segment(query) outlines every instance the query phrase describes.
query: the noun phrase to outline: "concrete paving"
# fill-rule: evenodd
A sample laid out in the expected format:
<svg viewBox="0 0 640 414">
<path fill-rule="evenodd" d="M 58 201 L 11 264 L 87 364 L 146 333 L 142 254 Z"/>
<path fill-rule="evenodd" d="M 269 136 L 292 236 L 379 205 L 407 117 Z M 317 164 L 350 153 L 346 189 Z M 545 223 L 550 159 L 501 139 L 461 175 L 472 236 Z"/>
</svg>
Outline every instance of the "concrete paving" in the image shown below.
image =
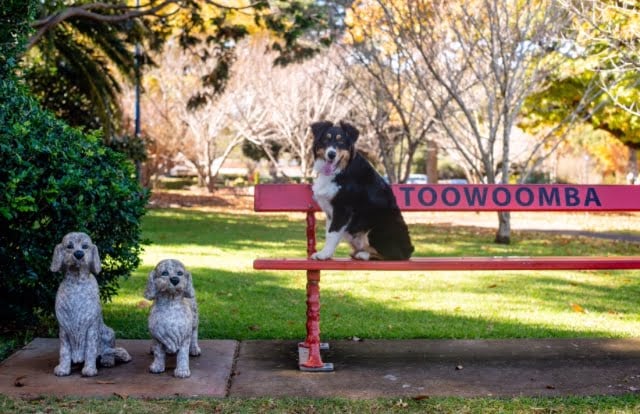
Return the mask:
<svg viewBox="0 0 640 414">
<path fill-rule="evenodd" d="M 132 361 L 109 368 L 98 367 L 98 375 L 94 377 L 82 377 L 80 372 L 82 365 L 73 366 L 71 375 L 64 377 L 56 377 L 52 372 L 58 361 L 59 339 L 37 338 L 25 347 L 0 363 L 0 394 L 25 398 L 35 398 L 40 396 L 105 397 L 116 395 L 122 397 L 159 398 L 164 397 L 222 397 L 228 394 L 228 381 L 239 342 L 233 340 L 199 341 L 203 356 L 190 359 L 191 378 L 183 379 L 174 378 L 172 374 L 175 367 L 175 357 L 168 357 L 166 361 L 166 372 L 159 374 L 152 374 L 147 371 L 153 357 L 149 352 L 150 340 L 117 340 L 117 345 L 125 348 L 132 357 Z"/>
<path fill-rule="evenodd" d="M 323 359 L 336 365 L 332 373 L 304 373 L 297 369 L 297 343 L 293 341 L 255 341 L 207 340 L 199 342 L 204 354 L 190 360 L 192 375 L 189 379 L 176 379 L 171 375 L 176 359 L 168 359 L 167 372 L 160 374 L 149 374 L 147 369 L 152 357 L 148 354 L 149 340 L 118 340 L 118 346 L 124 346 L 131 354 L 134 361 L 111 368 L 101 368 L 97 377 L 83 378 L 77 366 L 69 377 L 59 378 L 53 375 L 53 367 L 57 364 L 58 340 L 38 338 L 0 364 L 0 393 L 16 397 L 31 398 L 47 395 L 85 397 L 103 397 L 112 395 L 155 398 L 186 397 L 281 397 L 286 396 L 366 398 L 389 397 L 458 396 L 528 396 L 615 395 L 640 392 L 640 339 L 525 339 L 503 340 L 392 340 L 336 341 L 331 343 L 331 349 L 323 352 Z"/>
</svg>

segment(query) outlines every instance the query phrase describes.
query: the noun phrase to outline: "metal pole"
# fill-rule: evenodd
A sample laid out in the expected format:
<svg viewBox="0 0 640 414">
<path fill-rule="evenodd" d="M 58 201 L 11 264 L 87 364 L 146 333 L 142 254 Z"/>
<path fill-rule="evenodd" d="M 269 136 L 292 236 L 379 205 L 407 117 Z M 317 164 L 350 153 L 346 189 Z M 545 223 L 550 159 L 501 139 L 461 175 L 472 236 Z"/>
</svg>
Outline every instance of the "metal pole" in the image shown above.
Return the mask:
<svg viewBox="0 0 640 414">
<path fill-rule="evenodd" d="M 134 54 L 135 98 L 135 126 L 134 135 L 135 139 L 139 139 L 141 131 L 140 130 L 140 59 L 140 46 L 139 42 L 136 42 Z M 136 159 L 135 164 L 135 168 L 136 178 L 140 183 L 142 179 L 141 174 L 141 161 Z M 136 7 L 139 8 L 139 0 L 136 0 Z"/>
</svg>

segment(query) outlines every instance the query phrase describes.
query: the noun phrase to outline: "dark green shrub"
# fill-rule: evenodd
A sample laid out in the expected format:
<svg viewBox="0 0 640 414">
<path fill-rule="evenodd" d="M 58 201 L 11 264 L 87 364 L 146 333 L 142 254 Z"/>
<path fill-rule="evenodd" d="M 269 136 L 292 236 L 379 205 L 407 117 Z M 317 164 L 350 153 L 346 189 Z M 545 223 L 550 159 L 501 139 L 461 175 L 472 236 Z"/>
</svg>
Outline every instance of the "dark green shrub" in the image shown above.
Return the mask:
<svg viewBox="0 0 640 414">
<path fill-rule="evenodd" d="M 148 196 L 139 186 L 133 175 L 132 167 L 121 155 L 103 146 L 97 134 L 86 134 L 65 124 L 46 112 L 11 79 L 0 79 L 0 215 L 0 317 L 2 321 L 17 320 L 27 322 L 33 320 L 35 314 L 46 316 L 52 312 L 57 287 L 63 275 L 49 272 L 51 255 L 55 246 L 68 231 L 83 231 L 89 234 L 99 249 L 103 267 L 98 279 L 103 299 L 107 300 L 116 293 L 119 278 L 128 276 L 139 264 L 140 242 L 140 223 Z"/>
</svg>

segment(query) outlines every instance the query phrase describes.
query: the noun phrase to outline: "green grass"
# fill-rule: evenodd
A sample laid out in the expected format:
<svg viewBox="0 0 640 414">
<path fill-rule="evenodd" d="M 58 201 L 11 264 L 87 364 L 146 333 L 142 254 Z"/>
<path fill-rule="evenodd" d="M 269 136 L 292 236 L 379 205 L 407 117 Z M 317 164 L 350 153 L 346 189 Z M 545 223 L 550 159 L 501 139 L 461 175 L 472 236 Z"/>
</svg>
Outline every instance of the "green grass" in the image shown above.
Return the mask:
<svg viewBox="0 0 640 414">
<path fill-rule="evenodd" d="M 637 301 L 640 296 L 640 276 L 637 271 L 520 271 L 482 272 L 324 272 L 321 283 L 323 339 L 364 338 L 466 338 L 635 337 L 640 333 L 640 316 L 637 311 Z M 172 257 L 183 261 L 193 274 L 201 314 L 200 333 L 202 338 L 263 339 L 299 339 L 304 337 L 305 293 L 305 272 L 254 271 L 251 262 L 258 257 L 303 257 L 306 249 L 303 216 L 208 212 L 192 210 L 152 210 L 144 221 L 144 234 L 152 243 L 145 248 L 141 267 L 127 280 L 122 283 L 119 295 L 104 307 L 105 319 L 121 338 L 148 338 L 146 323 L 149 305 L 142 296 L 148 273 L 159 260 Z M 508 246 L 493 244 L 493 230 L 415 224 L 411 228 L 417 256 L 440 255 L 629 255 L 637 251 L 637 244 L 543 234 L 513 232 L 514 243 Z M 347 255 L 346 247 L 342 246 L 337 255 Z"/>
<path fill-rule="evenodd" d="M 263 398 L 257 399 L 177 399 L 155 400 L 119 399 L 114 398 L 88 400 L 66 399 L 16 400 L 0 396 L 0 413 L 55 413 L 76 414 L 99 413 L 111 414 L 130 413 L 151 413 L 158 414 L 181 413 L 326 413 L 471 413 L 487 414 L 494 413 L 559 413 L 566 414 L 613 413 L 636 413 L 640 411 L 640 399 L 631 395 L 619 397 L 545 398 L 523 398 L 501 399 L 477 398 L 466 399 L 460 398 L 427 398 L 419 400 L 409 399 L 373 399 L 367 400 L 286 398 L 278 399 Z"/>
<path fill-rule="evenodd" d="M 640 291 L 640 271 L 508 272 L 324 272 L 321 280 L 323 339 L 364 338 L 471 338 L 639 337 L 640 319 L 637 308 Z M 150 304 L 142 296 L 149 272 L 161 258 L 178 258 L 192 271 L 201 315 L 200 337 L 204 339 L 300 339 L 304 337 L 305 299 L 305 275 L 301 272 L 254 271 L 251 262 L 258 257 L 304 257 L 306 249 L 304 219 L 302 215 L 259 215 L 252 213 L 167 209 L 150 211 L 143 221 L 143 236 L 152 242 L 145 247 L 140 268 L 127 280 L 122 281 L 119 295 L 103 308 L 106 322 L 116 330 L 118 338 L 149 338 L 146 322 Z M 640 396 L 629 395 L 617 397 L 474 399 L 453 398 L 348 400 L 335 398 L 321 399 L 198 399 L 194 400 L 68 399 L 48 398 L 26 401 L 0 396 L 0 412 L 107 413 L 136 412 L 172 413 L 249 412 L 467 412 L 471 413 L 524 412 L 580 413 L 601 412 L 640 412 Z M 416 256 L 525 255 L 637 255 L 638 244 L 536 233 L 513 232 L 513 243 L 508 246 L 494 245 L 494 230 L 458 227 L 411 224 Z M 12 343 L 0 341 L 0 349 L 11 347 Z M 337 255 L 345 256 L 348 250 L 343 245 Z"/>
</svg>

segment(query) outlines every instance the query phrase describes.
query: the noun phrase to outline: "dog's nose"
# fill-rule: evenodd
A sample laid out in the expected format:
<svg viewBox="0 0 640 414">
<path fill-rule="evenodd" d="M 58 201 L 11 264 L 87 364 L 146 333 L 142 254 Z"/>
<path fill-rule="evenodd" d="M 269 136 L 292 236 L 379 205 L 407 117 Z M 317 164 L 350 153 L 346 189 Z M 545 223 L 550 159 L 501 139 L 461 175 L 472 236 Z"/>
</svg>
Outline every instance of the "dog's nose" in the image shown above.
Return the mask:
<svg viewBox="0 0 640 414">
<path fill-rule="evenodd" d="M 75 250 L 73 254 L 74 255 L 77 260 L 78 258 L 78 260 L 83 258 L 85 254 L 84 251 L 80 250 Z"/>
<path fill-rule="evenodd" d="M 336 152 L 334 150 L 330 150 L 327 152 L 327 156 L 330 160 L 334 160 L 336 156 Z"/>
<path fill-rule="evenodd" d="M 180 278 L 175 276 L 174 276 L 170 278 L 170 283 L 171 281 L 172 285 L 176 286 L 180 282 Z"/>
</svg>

